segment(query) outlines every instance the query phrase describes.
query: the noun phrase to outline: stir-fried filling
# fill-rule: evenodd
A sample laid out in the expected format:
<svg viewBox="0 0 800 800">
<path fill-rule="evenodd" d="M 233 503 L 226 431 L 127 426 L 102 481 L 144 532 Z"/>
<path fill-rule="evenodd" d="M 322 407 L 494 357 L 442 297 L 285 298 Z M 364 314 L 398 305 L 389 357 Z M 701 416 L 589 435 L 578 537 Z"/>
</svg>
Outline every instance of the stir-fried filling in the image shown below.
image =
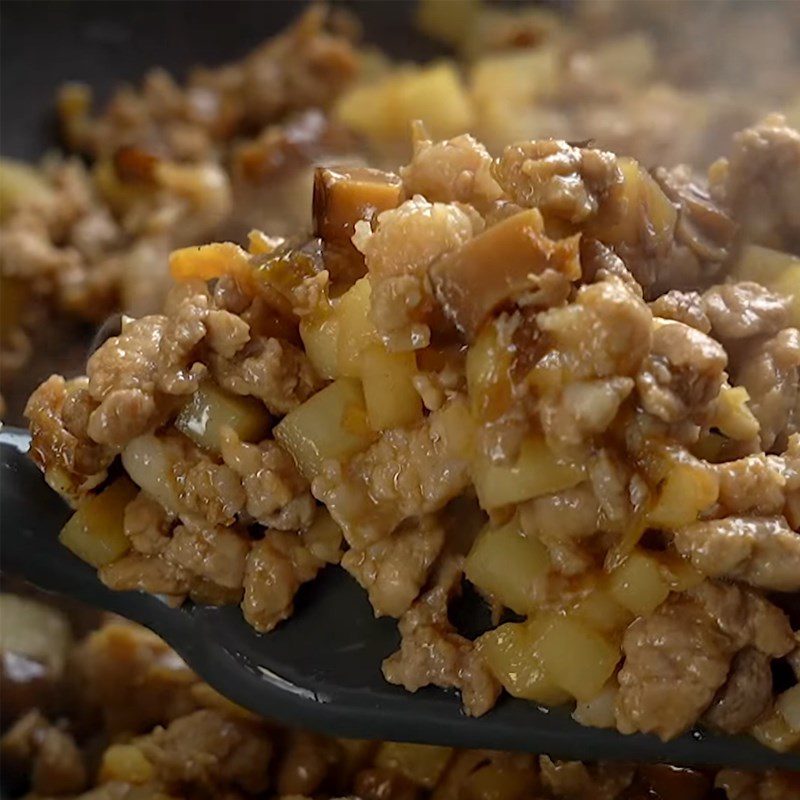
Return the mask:
<svg viewBox="0 0 800 800">
<path fill-rule="evenodd" d="M 735 137 L 732 157 L 711 167 L 712 186 L 685 170 L 649 172 L 632 159 L 555 140 L 518 143 L 494 159 L 469 135 L 445 143 L 419 142 L 411 163 L 397 176 L 355 169 L 318 170 L 313 212 L 317 239 L 286 241 L 253 234 L 250 254 L 230 243 L 176 250 L 169 261 L 175 283 L 162 313 L 130 320 L 92 355 L 81 379 L 49 378 L 27 403 L 35 457 L 50 483 L 78 507 L 60 538 L 116 589 L 136 588 L 209 603 L 240 603 L 246 620 L 266 632 L 290 615 L 295 591 L 328 563 L 340 562 L 365 589 L 376 613 L 398 617 L 403 646 L 383 664 L 386 678 L 414 690 L 427 684 L 459 688 L 468 714 L 485 714 L 501 691 L 547 705 L 576 702 L 575 718 L 587 724 L 676 736 L 699 721 L 729 732 L 749 731 L 780 751 L 798 746 L 797 687 L 772 683 L 771 662 L 796 658 L 797 638 L 782 607 L 800 591 L 800 278 L 794 254 L 800 230 L 780 207 L 770 209 L 781 222 L 762 236 L 764 209 L 742 201 L 736 187 L 754 168 L 742 150 L 755 138 L 780 152 L 780 159 L 758 151 L 761 182 L 800 181 L 800 136 L 776 116 Z M 448 605 L 460 589 L 463 573 L 492 604 L 499 622 L 506 608 L 521 616 L 470 641 L 449 622 Z M 117 459 L 127 477 L 108 478 Z"/>
</svg>

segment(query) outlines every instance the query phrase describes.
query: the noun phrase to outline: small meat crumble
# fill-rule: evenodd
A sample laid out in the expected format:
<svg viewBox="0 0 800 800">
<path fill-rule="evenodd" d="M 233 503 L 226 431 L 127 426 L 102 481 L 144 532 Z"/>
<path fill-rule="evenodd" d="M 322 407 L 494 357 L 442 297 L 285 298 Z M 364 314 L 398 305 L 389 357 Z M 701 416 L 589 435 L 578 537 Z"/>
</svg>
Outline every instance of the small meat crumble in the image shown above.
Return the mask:
<svg viewBox="0 0 800 800">
<path fill-rule="evenodd" d="M 631 157 L 555 139 L 518 142 L 495 158 L 471 135 L 435 142 L 417 125 L 412 159 L 396 174 L 362 167 L 317 169 L 311 238 L 285 239 L 252 232 L 249 252 L 230 242 L 179 249 L 168 260 L 174 283 L 161 314 L 124 319 L 121 332 L 98 347 L 78 379 L 53 375 L 34 392 L 27 405 L 34 459 L 50 483 L 78 509 L 61 533 L 62 543 L 97 568 L 105 584 L 215 604 L 238 603 L 251 626 L 266 633 L 291 615 L 295 592 L 328 564 L 340 564 L 365 590 L 376 614 L 397 617 L 403 643 L 382 665 L 386 679 L 414 691 L 427 684 L 459 690 L 467 714 L 489 712 L 502 691 L 544 705 L 570 704 L 582 724 L 675 737 L 698 723 L 729 733 L 747 732 L 781 752 L 800 746 L 800 685 L 773 685 L 773 666 L 798 664 L 798 637 L 785 610 L 800 590 L 800 231 L 791 201 L 800 180 L 800 133 L 772 115 L 734 136 L 729 154 L 700 175 L 685 167 L 645 169 Z M 469 640 L 448 618 L 464 575 L 493 606 L 498 622 L 505 608 L 523 617 Z M 451 523 L 455 513 L 471 515 L 477 535 Z M 768 202 L 754 203 L 751 185 L 764 186 Z"/>
<path fill-rule="evenodd" d="M 0 741 L 4 787 L 29 800 L 331 800 L 572 800 L 790 800 L 800 793 L 800 775 L 783 772 L 750 773 L 732 769 L 693 769 L 659 765 L 562 761 L 543 755 L 388 742 L 339 739 L 272 723 L 230 702 L 197 678 L 168 646 L 149 631 L 119 619 L 79 620 L 85 613 L 67 615 L 31 596 L 0 594 L 0 608 L 10 621 L 0 632 L 3 735 Z"/>
</svg>

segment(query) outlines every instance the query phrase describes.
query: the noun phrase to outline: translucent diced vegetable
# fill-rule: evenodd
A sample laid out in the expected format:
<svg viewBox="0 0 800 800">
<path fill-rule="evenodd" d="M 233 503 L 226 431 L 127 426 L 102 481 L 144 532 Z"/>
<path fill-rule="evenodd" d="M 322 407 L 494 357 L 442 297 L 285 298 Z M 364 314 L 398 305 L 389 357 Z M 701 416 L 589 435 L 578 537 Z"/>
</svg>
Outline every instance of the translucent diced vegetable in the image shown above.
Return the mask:
<svg viewBox="0 0 800 800">
<path fill-rule="evenodd" d="M 758 435 L 760 427 L 758 421 L 747 404 L 750 398 L 746 388 L 739 386 L 723 386 L 716 401 L 716 406 L 711 427 L 717 428 L 725 437 L 739 441 L 746 441 Z"/>
<path fill-rule="evenodd" d="M 575 280 L 581 276 L 578 235 L 557 241 L 551 240 L 543 234 L 544 224 L 538 209 L 527 209 L 499 222 L 473 238 L 464 245 L 441 258 L 431 269 L 431 276 L 437 296 L 448 316 L 469 339 L 473 339 L 491 312 L 532 286 L 532 277 L 548 269 L 556 269 L 564 273 L 568 279 Z M 502 264 L 502 269 L 495 268 L 497 264 Z"/>
<path fill-rule="evenodd" d="M 775 706 L 792 731 L 800 734 L 800 684 L 797 684 L 780 694 L 776 699 Z"/>
<path fill-rule="evenodd" d="M 412 384 L 417 371 L 414 352 L 388 352 L 382 343 L 376 343 L 366 348 L 360 356 L 360 370 L 369 424 L 372 429 L 376 431 L 413 424 L 423 417 L 421 397 Z"/>
<path fill-rule="evenodd" d="M 513 388 L 511 380 L 512 352 L 510 348 L 500 343 L 496 326 L 493 322 L 485 325 L 467 351 L 465 368 L 470 405 L 475 416 L 483 421 L 490 421 L 498 418 L 510 408 L 513 400 Z"/>
<path fill-rule="evenodd" d="M 719 478 L 705 463 L 682 454 L 674 458 L 668 456 L 663 463 L 662 468 L 666 473 L 661 483 L 657 498 L 647 517 L 650 527 L 672 530 L 694 522 L 702 511 L 706 510 L 716 502 L 719 494 Z"/>
<path fill-rule="evenodd" d="M 371 221 L 381 211 L 396 207 L 401 200 L 402 184 L 398 175 L 380 170 L 363 167 L 343 167 L 334 169 L 319 167 L 315 172 L 313 203 L 314 233 L 324 242 L 325 265 L 334 280 L 351 280 L 364 275 L 366 271 L 363 256 L 351 242 L 356 222 L 362 220 Z"/>
<path fill-rule="evenodd" d="M 178 490 L 173 473 L 173 461 L 165 444 L 152 434 L 146 434 L 129 441 L 121 455 L 122 464 L 129 477 L 140 487 L 169 511 L 175 514 L 182 512 Z"/>
<path fill-rule="evenodd" d="M 599 693 L 613 673 L 620 656 L 619 649 L 605 637 L 581 622 L 569 616 L 552 617 L 545 626 L 536 646 L 542 664 L 547 673 L 556 684 L 581 702 L 589 700 Z"/>
<path fill-rule="evenodd" d="M 433 745 L 390 742 L 385 742 L 380 745 L 374 762 L 377 767 L 398 772 L 418 786 L 428 789 L 434 788 L 442 775 L 453 754 L 453 748 Z"/>
<path fill-rule="evenodd" d="M 519 521 L 515 516 L 509 523 L 500 527 L 486 526 L 476 539 L 466 560 L 465 571 L 466 577 L 484 593 L 520 614 L 535 610 L 537 586 L 550 569 L 551 564 L 547 550 L 537 538 L 527 536 L 520 530 Z"/>
<path fill-rule="evenodd" d="M 338 351 L 339 317 L 332 309 L 326 309 L 320 312 L 309 315 L 301 319 L 299 329 L 305 352 L 318 374 L 325 379 L 332 380 L 338 376 Z"/>
<path fill-rule="evenodd" d="M 78 509 L 62 529 L 59 535 L 59 541 L 81 559 L 95 567 L 101 567 L 114 561 L 126 553 L 130 548 L 130 543 L 124 532 L 123 520 L 125 507 L 137 494 L 137 487 L 128 478 L 120 478 L 107 488 L 98 494 L 89 496 L 79 504 Z"/>
<path fill-rule="evenodd" d="M 39 205 L 52 203 L 55 199 L 55 193 L 39 169 L 28 164 L 10 159 L 0 158 L 0 220 L 5 219 L 18 208 L 27 205 Z"/>
<path fill-rule="evenodd" d="M 790 324 L 800 328 L 800 258 L 794 254 L 752 244 L 743 247 L 737 261 L 732 268 L 732 275 L 741 280 L 748 280 L 757 282 L 776 292 L 790 296 L 792 300 L 790 312 Z"/>
<path fill-rule="evenodd" d="M 370 301 L 371 289 L 369 281 L 366 277 L 357 281 L 341 298 L 337 307 L 339 322 L 337 352 L 338 374 L 347 377 L 360 377 L 360 363 L 362 353 L 371 345 L 381 343 L 370 315 Z"/>
<path fill-rule="evenodd" d="M 392 71 L 390 75 L 372 84 L 357 86 L 342 96 L 336 106 L 335 114 L 348 128 L 379 144 L 406 139 L 412 121 L 421 119 L 433 138 L 447 138 L 470 130 L 473 120 L 472 106 L 455 67 L 452 63 L 442 62 L 423 67 L 407 67 Z"/>
<path fill-rule="evenodd" d="M 763 745 L 779 752 L 787 752 L 796 749 L 800 744 L 800 730 L 796 730 L 791 727 L 777 706 L 765 717 L 762 717 L 751 729 L 752 735 Z"/>
<path fill-rule="evenodd" d="M 98 783 L 103 784 L 117 781 L 135 785 L 147 783 L 154 777 L 154 768 L 140 748 L 132 744 L 112 744 L 103 754 L 98 774 Z"/>
<path fill-rule="evenodd" d="M 543 667 L 537 647 L 539 632 L 536 626 L 525 623 L 506 623 L 480 636 L 477 644 L 479 651 L 492 673 L 512 696 L 529 700 L 546 705 L 557 705 L 569 701 L 570 695 L 559 686 Z"/>
<path fill-rule="evenodd" d="M 615 704 L 618 688 L 616 681 L 611 681 L 594 697 L 584 702 L 578 702 L 572 715 L 573 719 L 585 726 L 600 728 L 616 728 Z"/>
<path fill-rule="evenodd" d="M 616 215 L 622 208 L 622 214 L 614 219 L 605 219 L 602 214 L 597 217 L 595 233 L 600 240 L 611 245 L 626 242 L 635 242 L 639 235 L 643 219 L 647 219 L 656 239 L 667 238 L 677 223 L 677 212 L 676 208 L 649 173 L 635 159 L 624 157 L 616 160 L 623 176 L 623 182 L 619 189 L 618 203 L 615 203 L 610 212 Z"/>
<path fill-rule="evenodd" d="M 570 615 L 602 633 L 612 634 L 620 631 L 632 621 L 632 615 L 628 608 L 619 602 L 604 584 L 593 588 L 570 608 Z"/>
<path fill-rule="evenodd" d="M 3 592 L 0 596 L 0 652 L 16 654 L 47 666 L 53 676 L 58 677 L 64 668 L 72 641 L 72 636 L 69 620 L 60 610 L 33 599 Z"/>
<path fill-rule="evenodd" d="M 285 416 L 274 429 L 274 436 L 293 457 L 299 468 L 308 480 L 312 480 L 319 472 L 325 459 L 343 460 L 366 448 L 374 440 L 374 434 L 368 427 L 363 392 L 359 381 L 347 378 L 340 378 Z"/>
<path fill-rule="evenodd" d="M 327 510 L 323 507 L 317 509 L 314 521 L 308 529 L 302 532 L 303 543 L 314 556 L 327 563 L 339 563 L 342 553 L 341 549 L 343 537 L 343 533 L 339 525 L 333 519 Z"/>
<path fill-rule="evenodd" d="M 481 506 L 486 509 L 496 508 L 573 487 L 585 479 L 585 468 L 583 464 L 557 458 L 541 437 L 531 437 L 524 442 L 516 463 L 508 466 L 493 464 L 485 457 L 479 455 L 474 465 L 474 481 Z"/>
<path fill-rule="evenodd" d="M 705 575 L 692 565 L 690 561 L 674 553 L 661 553 L 658 560 L 662 568 L 662 575 L 667 581 L 671 591 L 686 591 L 699 585 L 705 579 Z"/>
<path fill-rule="evenodd" d="M 609 574 L 609 590 L 614 599 L 622 606 L 637 616 L 648 616 L 669 596 L 670 586 L 657 559 L 641 551 L 635 550 L 627 557 L 624 562 Z"/>
<path fill-rule="evenodd" d="M 193 279 L 208 280 L 226 275 L 231 275 L 248 282 L 252 281 L 252 267 L 248 253 L 238 245 L 230 242 L 219 242 L 198 246 L 181 248 L 172 252 L 169 259 L 169 267 L 172 278 L 177 281 L 185 281 Z"/>
<path fill-rule="evenodd" d="M 240 441 L 255 442 L 265 438 L 270 428 L 270 417 L 264 405 L 255 398 L 237 395 L 227 392 L 211 380 L 202 384 L 192 395 L 182 409 L 175 422 L 175 426 L 183 433 L 205 449 L 216 453 L 220 451 L 222 427 L 232 428 Z"/>
</svg>

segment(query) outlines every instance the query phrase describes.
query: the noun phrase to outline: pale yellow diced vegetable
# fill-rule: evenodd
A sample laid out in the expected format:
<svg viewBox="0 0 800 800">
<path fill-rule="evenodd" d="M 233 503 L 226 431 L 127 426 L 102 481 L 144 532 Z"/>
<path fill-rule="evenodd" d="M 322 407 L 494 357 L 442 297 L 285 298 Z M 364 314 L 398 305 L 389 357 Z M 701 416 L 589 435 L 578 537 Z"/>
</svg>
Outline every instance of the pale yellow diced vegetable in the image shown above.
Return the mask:
<svg viewBox="0 0 800 800">
<path fill-rule="evenodd" d="M 241 442 L 257 442 L 264 438 L 270 430 L 270 417 L 264 405 L 255 398 L 236 395 L 226 391 L 210 380 L 202 384 L 192 395 L 177 417 L 175 425 L 181 432 L 205 449 L 216 453 L 220 452 L 222 428 L 231 428 Z"/>
<path fill-rule="evenodd" d="M 475 769 L 469 771 L 459 783 L 459 792 L 456 797 L 473 800 L 529 800 L 531 787 L 539 783 L 534 765 L 500 759 L 487 761 L 483 758 Z M 447 790 L 441 797 L 448 799 L 454 796 Z M 440 796 L 434 793 L 435 800 L 440 800 Z"/>
<path fill-rule="evenodd" d="M 619 189 L 618 203 L 610 207 L 610 213 L 617 214 L 619 208 L 623 209 L 622 216 L 606 220 L 601 213 L 591 226 L 592 232 L 602 241 L 608 244 L 619 244 L 625 242 L 635 242 L 639 236 L 643 218 L 647 219 L 654 235 L 658 238 L 667 238 L 677 223 L 677 209 L 652 177 L 638 162 L 631 158 L 621 157 L 617 162 L 623 176 L 623 182 Z"/>
<path fill-rule="evenodd" d="M 702 512 L 712 506 L 717 500 L 719 493 L 719 479 L 713 470 L 701 461 L 683 456 L 666 459 L 663 468 L 666 473 L 661 483 L 658 498 L 646 517 L 650 527 L 673 530 L 694 522 Z"/>
<path fill-rule="evenodd" d="M 659 561 L 643 552 L 637 550 L 632 552 L 621 565 L 612 571 L 609 577 L 609 589 L 614 599 L 622 606 L 638 616 L 648 616 L 668 597 L 670 590 L 669 582 L 663 574 Z"/>
<path fill-rule="evenodd" d="M 392 742 L 385 742 L 380 745 L 374 762 L 377 767 L 397 772 L 405 777 L 418 786 L 428 789 L 435 788 L 453 754 L 453 748 L 443 746 Z"/>
<path fill-rule="evenodd" d="M 454 457 L 461 458 L 467 460 L 473 457 L 476 424 L 465 402 L 459 398 L 455 398 L 447 403 L 444 407 L 435 412 L 435 423 L 432 423 L 432 432 L 437 437 L 441 436 L 447 443 L 448 452 Z"/>
<path fill-rule="evenodd" d="M 325 459 L 343 460 L 366 448 L 374 440 L 374 434 L 367 425 L 366 411 L 361 384 L 356 380 L 341 377 L 285 416 L 274 429 L 274 436 L 291 455 L 306 478 L 311 481 L 319 472 Z"/>
<path fill-rule="evenodd" d="M 796 733 L 800 733 L 800 684 L 796 684 L 776 697 L 775 706 L 791 730 Z"/>
<path fill-rule="evenodd" d="M 484 593 L 520 614 L 527 613 L 535 608 L 536 588 L 551 567 L 548 551 L 539 540 L 521 533 L 518 518 L 514 517 L 510 522 L 500 527 L 486 526 L 477 537 L 466 560 L 465 573 L 468 579 Z"/>
<path fill-rule="evenodd" d="M 45 665 L 55 677 L 60 676 L 65 665 L 72 641 L 70 623 L 66 616 L 58 609 L 27 597 L 2 592 L 0 596 L 0 652 L 14 653 Z"/>
<path fill-rule="evenodd" d="M 594 586 L 591 591 L 575 603 L 570 609 L 570 615 L 583 622 L 601 633 L 614 633 L 620 631 L 629 624 L 632 619 L 632 613 L 614 597 L 610 590 L 604 586 Z"/>
<path fill-rule="evenodd" d="M 478 651 L 495 677 L 512 696 L 533 701 L 548 706 L 561 704 L 569 700 L 570 696 L 543 668 L 537 648 L 539 632 L 536 626 L 526 623 L 506 623 L 480 636 L 477 642 Z"/>
<path fill-rule="evenodd" d="M 95 567 L 101 567 L 114 561 L 126 553 L 130 548 L 129 539 L 125 536 L 123 523 L 125 506 L 137 495 L 137 487 L 127 478 L 120 478 L 99 494 L 90 496 L 80 503 L 77 510 L 59 533 L 59 541 L 78 557 Z"/>
<path fill-rule="evenodd" d="M 333 310 L 327 310 L 307 316 L 301 319 L 299 329 L 305 352 L 317 373 L 325 379 L 332 380 L 338 376 L 338 351 L 339 317 Z"/>
<path fill-rule="evenodd" d="M 416 20 L 419 28 L 423 33 L 452 47 L 458 48 L 464 44 L 470 36 L 473 27 L 478 21 L 481 4 L 480 0 L 419 0 Z"/>
<path fill-rule="evenodd" d="M 0 157 L 0 220 L 4 220 L 17 209 L 24 206 L 46 205 L 55 201 L 55 193 L 39 169 L 26 163 Z"/>
<path fill-rule="evenodd" d="M 508 410 L 514 400 L 511 373 L 513 351 L 500 343 L 497 328 L 493 321 L 485 325 L 467 351 L 465 369 L 470 406 L 475 417 L 485 422 L 499 418 Z"/>
<path fill-rule="evenodd" d="M 272 253 L 281 245 L 286 241 L 283 237 L 275 236 L 270 236 L 258 229 L 253 229 L 248 234 L 248 252 L 252 255 L 267 255 Z"/>
<path fill-rule="evenodd" d="M 154 777 L 154 767 L 141 750 L 133 744 L 112 744 L 103 754 L 98 774 L 98 783 L 103 784 L 117 781 L 137 785 L 146 783 Z"/>
<path fill-rule="evenodd" d="M 130 441 L 121 453 L 121 460 L 126 473 L 137 485 L 173 514 L 178 514 L 182 512 L 179 489 L 173 472 L 174 458 L 166 444 L 153 434 L 145 434 Z"/>
<path fill-rule="evenodd" d="M 788 270 L 800 267 L 800 257 L 790 253 L 754 244 L 749 244 L 742 247 L 738 258 L 731 269 L 732 276 L 743 281 L 753 281 L 768 287 Z"/>
<path fill-rule="evenodd" d="M 308 529 L 302 532 L 303 543 L 314 556 L 327 563 L 338 563 L 341 558 L 343 533 L 339 525 L 335 522 L 325 507 L 317 509 L 314 521 Z"/>
<path fill-rule="evenodd" d="M 423 415 L 421 399 L 413 384 L 413 378 L 417 373 L 415 353 L 411 352 L 388 352 L 382 343 L 376 343 L 366 348 L 361 355 L 360 368 L 368 419 L 371 428 L 376 431 L 413 424 L 421 419 Z"/>
<path fill-rule="evenodd" d="M 589 700 L 599 693 L 613 673 L 620 656 L 619 649 L 601 634 L 579 621 L 568 616 L 560 616 L 551 618 L 545 626 L 536 646 L 543 667 L 554 682 L 581 702 Z"/>
<path fill-rule="evenodd" d="M 335 116 L 352 130 L 377 143 L 405 140 L 408 135 L 411 122 L 418 119 L 422 121 L 434 139 L 447 138 L 467 131 L 472 127 L 473 115 L 471 103 L 455 66 L 449 62 L 441 62 L 423 67 L 405 67 L 394 70 L 386 77 L 372 84 L 357 86 L 342 96 L 335 107 Z"/>
<path fill-rule="evenodd" d="M 617 83 L 623 82 L 629 85 L 639 85 L 648 81 L 656 65 L 656 51 L 654 42 L 646 33 L 636 32 L 602 40 L 588 56 L 593 72 L 597 80 L 607 81 Z"/>
<path fill-rule="evenodd" d="M 616 728 L 615 704 L 618 688 L 616 681 L 611 681 L 594 697 L 586 701 L 577 703 L 576 707 L 572 714 L 573 719 L 585 726 L 599 728 Z"/>
<path fill-rule="evenodd" d="M 760 428 L 759 423 L 747 404 L 750 398 L 746 388 L 739 386 L 723 386 L 717 399 L 713 420 L 711 426 L 717 428 L 725 437 L 739 441 L 746 441 L 758 435 Z"/>
<path fill-rule="evenodd" d="M 672 553 L 659 554 L 659 559 L 662 569 L 662 574 L 669 584 L 670 590 L 679 592 L 686 591 L 697 586 L 705 580 L 705 575 L 692 565 L 690 561 Z"/>
<path fill-rule="evenodd" d="M 336 310 L 339 321 L 337 345 L 337 366 L 338 374 L 347 377 L 360 377 L 361 355 L 371 345 L 381 343 L 370 315 L 370 302 L 371 288 L 369 279 L 365 277 L 359 280 L 341 297 Z"/>
<path fill-rule="evenodd" d="M 536 48 L 493 54 L 480 59 L 472 69 L 469 80 L 471 96 L 481 134 L 490 137 L 492 145 L 502 141 L 506 144 L 518 138 L 529 138 L 530 132 L 526 130 L 526 111 L 557 93 L 563 72 L 558 49 L 549 45 Z"/>
<path fill-rule="evenodd" d="M 796 327 L 800 327 L 800 263 L 796 265 L 788 268 L 770 284 L 769 288 L 778 294 L 782 294 L 791 298 L 791 303 L 789 311 L 789 325 Z M 800 258 L 796 260 L 800 262 Z"/>
<path fill-rule="evenodd" d="M 226 275 L 232 275 L 243 281 L 252 282 L 252 267 L 248 253 L 238 245 L 230 242 L 217 242 L 209 244 L 182 248 L 171 252 L 169 260 L 169 267 L 172 278 L 177 281 L 184 281 L 193 279 L 208 280 Z"/>
<path fill-rule="evenodd" d="M 800 746 L 800 730 L 796 730 L 791 727 L 777 707 L 775 707 L 770 714 L 757 722 L 751 729 L 751 734 L 763 745 L 779 752 L 793 751 Z"/>
<path fill-rule="evenodd" d="M 485 456 L 479 456 L 474 465 L 474 481 L 481 507 L 491 509 L 574 487 L 585 479 L 585 465 L 557 458 L 541 437 L 530 437 L 523 443 L 516 463 L 506 466 L 493 464 Z"/>
</svg>

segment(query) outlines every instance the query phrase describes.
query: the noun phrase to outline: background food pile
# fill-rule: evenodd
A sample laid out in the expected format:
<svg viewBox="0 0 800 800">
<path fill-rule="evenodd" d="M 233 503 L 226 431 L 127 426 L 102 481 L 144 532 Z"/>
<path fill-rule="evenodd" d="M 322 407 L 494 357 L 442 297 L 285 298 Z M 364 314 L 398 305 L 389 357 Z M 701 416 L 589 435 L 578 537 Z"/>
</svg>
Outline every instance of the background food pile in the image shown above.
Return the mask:
<svg viewBox="0 0 800 800">
<path fill-rule="evenodd" d="M 85 632 L 97 622 L 74 614 L 72 626 L 64 613 L 29 597 L 3 594 L 0 601 L 4 622 L 0 637 L 4 735 L 0 747 L 6 786 L 32 784 L 30 798 L 80 798 L 84 800 L 196 800 L 357 796 L 361 800 L 693 800 L 784 800 L 800 789 L 797 776 L 775 774 L 755 775 L 732 770 L 691 770 L 662 766 L 604 765 L 590 766 L 526 754 L 455 750 L 443 747 L 334 739 L 270 724 L 233 705 L 196 678 L 167 646 L 144 629 L 108 618 L 97 631 Z"/>
</svg>

